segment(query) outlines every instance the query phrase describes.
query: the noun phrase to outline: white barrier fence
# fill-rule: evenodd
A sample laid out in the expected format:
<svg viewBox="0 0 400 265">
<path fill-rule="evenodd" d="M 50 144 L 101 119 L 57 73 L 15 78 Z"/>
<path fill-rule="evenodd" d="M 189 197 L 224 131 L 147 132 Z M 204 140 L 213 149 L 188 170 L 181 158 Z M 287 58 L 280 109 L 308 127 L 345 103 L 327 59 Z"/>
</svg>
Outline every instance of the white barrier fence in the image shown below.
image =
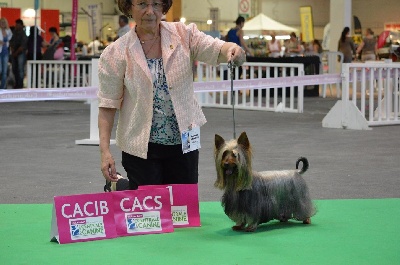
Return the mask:
<svg viewBox="0 0 400 265">
<path fill-rule="evenodd" d="M 0 91 L 0 103 L 5 102 L 39 101 L 44 100 L 89 100 L 91 104 L 90 113 L 90 139 L 76 140 L 76 144 L 89 145 L 95 145 L 99 143 L 98 129 L 97 127 L 98 105 L 96 97 L 97 88 L 99 83 L 98 78 L 98 60 L 94 59 L 91 63 L 92 74 L 90 82 L 94 86 L 88 87 L 62 88 L 30 89 Z M 339 74 L 329 74 L 325 75 L 320 75 L 298 76 L 290 75 L 285 77 L 273 78 L 263 78 L 244 80 L 234 80 L 234 90 L 237 95 L 239 90 L 246 91 L 258 90 L 262 92 L 262 90 L 289 87 L 292 93 L 295 87 L 302 88 L 307 85 L 324 84 L 330 84 L 337 83 L 340 78 Z M 194 89 L 197 94 L 203 94 L 226 93 L 231 91 L 231 82 L 227 80 L 223 81 L 200 81 L 194 83 Z M 255 69 L 261 78 L 263 69 L 269 69 L 264 65 L 259 65 L 256 67 L 251 68 L 250 77 L 254 77 Z M 296 112 L 303 111 L 303 100 L 298 100 L 299 107 Z M 278 76 L 279 69 L 276 68 L 272 71 L 275 71 L 274 75 Z M 299 98 L 303 99 L 302 89 L 298 90 L 300 94 Z M 290 73 L 296 72 L 288 66 Z M 302 64 L 298 71 L 302 72 Z M 256 107 L 247 109 L 258 109 Z M 113 144 L 116 141 L 111 140 Z M 268 70 L 265 74 L 268 75 Z"/>
<path fill-rule="evenodd" d="M 304 86 L 300 84 L 293 84 L 290 86 L 281 82 L 281 86 L 269 87 L 267 81 L 264 88 L 261 84 L 258 87 L 246 88 L 234 92 L 233 97 L 225 91 L 204 92 L 198 94 L 198 100 L 201 106 L 208 107 L 231 108 L 233 102 L 236 109 L 272 111 L 303 113 L 304 90 Z M 304 76 L 304 64 L 266 63 L 244 63 L 243 67 L 236 67 L 233 74 L 235 80 L 259 79 L 285 77 Z M 218 66 L 212 66 L 200 62 L 197 66 L 197 81 L 207 82 L 221 80 L 231 80 L 231 73 L 226 64 L 221 64 Z"/>
<path fill-rule="evenodd" d="M 342 72 L 342 68 L 344 57 L 343 53 L 342 52 L 338 52 L 324 51 L 326 52 L 323 52 L 319 55 L 320 59 L 320 74 L 324 74 L 329 73 L 329 74 L 340 73 Z M 326 91 L 329 86 L 331 96 L 333 96 L 332 84 L 323 84 L 322 87 L 322 97 L 325 98 L 326 96 Z M 341 88 L 341 81 L 339 81 L 336 85 L 336 92 L 337 98 L 340 98 L 341 94 L 340 92 Z"/>
<path fill-rule="evenodd" d="M 41 60 L 37 61 L 28 61 L 27 70 L 28 88 L 59 88 L 88 87 L 92 86 L 91 75 L 92 77 L 92 65 L 91 61 L 50 61 Z M 239 91 L 235 91 L 234 98 L 235 107 L 239 109 L 258 110 L 303 113 L 303 92 L 304 86 L 293 85 L 289 87 L 270 87 L 244 88 Z M 238 80 L 240 70 L 243 69 L 242 80 L 253 79 L 285 77 L 304 76 L 304 67 L 302 64 L 258 63 L 246 63 L 242 69 L 235 68 L 235 79 Z M 197 68 L 197 81 L 203 81 L 205 82 L 230 79 L 231 72 L 227 70 L 227 64 L 222 64 L 217 67 L 210 66 L 200 62 Z M 231 99 L 231 95 L 225 91 L 216 91 L 212 92 L 198 92 L 198 99 L 201 106 L 210 107 L 230 108 L 232 104 Z M 63 92 L 52 91 L 51 93 L 61 93 Z M 31 100 L 36 96 L 30 95 Z"/>
<path fill-rule="evenodd" d="M 91 86 L 92 66 L 92 61 L 75 61 L 53 60 L 39 60 L 35 61 L 27 61 L 27 88 L 56 88 L 79 87 L 87 87 Z"/>
<path fill-rule="evenodd" d="M 359 64 L 344 64 L 342 75 L 343 86 L 342 97 L 323 120 L 323 127 L 355 129 L 369 129 L 369 126 L 400 124 L 399 119 L 399 86 L 400 64 L 375 63 L 371 64 L 357 63 Z M 5 102 L 39 101 L 44 100 L 90 100 L 91 104 L 90 127 L 90 139 L 77 140 L 75 144 L 99 144 L 97 122 L 98 106 L 96 98 L 96 93 L 98 85 L 98 77 L 97 72 L 98 60 L 92 60 L 91 65 L 92 75 L 89 81 L 92 86 L 86 87 L 60 88 L 10 90 L 0 91 L 0 103 Z M 263 90 L 288 87 L 294 91 L 294 87 L 301 88 L 308 85 L 325 84 L 334 84 L 341 81 L 340 74 L 332 74 L 300 76 L 291 75 L 277 78 L 259 78 L 268 67 L 264 65 L 257 65 L 243 70 L 245 77 L 249 68 L 249 75 L 253 79 L 235 80 L 234 85 L 235 101 L 239 102 L 244 99 L 250 104 L 243 109 L 260 109 L 259 105 L 251 105 L 252 93 L 249 102 L 247 92 L 240 95 L 239 91 L 258 91 L 260 96 Z M 207 81 L 199 81 L 194 83 L 195 92 L 204 98 L 204 94 L 208 96 L 231 91 L 231 84 L 229 80 L 216 81 L 216 69 L 204 67 L 205 74 L 198 75 Z M 299 89 L 298 108 L 292 108 L 296 112 L 302 112 L 303 106 L 301 89 Z M 210 106 L 222 105 L 215 101 Z M 231 102 L 227 102 L 224 107 L 228 107 Z M 284 89 L 282 98 L 286 99 Z M 287 111 L 291 108 L 281 108 Z M 301 72 L 301 66 L 297 71 Z M 295 70 L 289 70 L 290 74 Z M 271 71 L 265 71 L 266 75 Z M 254 73 L 258 74 L 256 79 Z M 365 117 L 368 116 L 368 122 Z M 236 67 L 235 71 L 239 71 Z"/>
<path fill-rule="evenodd" d="M 370 129 L 369 126 L 392 125 L 396 125 L 400 124 L 399 113 L 400 113 L 399 98 L 400 96 L 399 91 L 400 63 L 368 62 L 366 63 L 359 63 L 343 64 L 342 79 L 342 97 L 330 111 L 323 121 L 323 127 L 332 128 L 363 129 Z"/>
</svg>

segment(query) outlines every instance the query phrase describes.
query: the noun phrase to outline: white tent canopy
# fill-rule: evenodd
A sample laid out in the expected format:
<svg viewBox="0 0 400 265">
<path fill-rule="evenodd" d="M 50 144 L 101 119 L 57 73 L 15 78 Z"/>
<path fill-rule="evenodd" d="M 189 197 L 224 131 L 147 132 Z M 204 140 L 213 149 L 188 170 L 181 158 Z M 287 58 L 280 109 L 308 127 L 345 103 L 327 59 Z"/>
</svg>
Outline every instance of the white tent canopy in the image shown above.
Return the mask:
<svg viewBox="0 0 400 265">
<path fill-rule="evenodd" d="M 261 35 L 270 34 L 270 32 L 276 32 L 276 34 L 283 33 L 297 32 L 299 31 L 295 28 L 290 27 L 276 21 L 272 19 L 261 13 L 260 14 L 245 22 L 245 24 L 243 28 L 243 30 L 246 35 L 251 34 L 256 34 Z"/>
</svg>

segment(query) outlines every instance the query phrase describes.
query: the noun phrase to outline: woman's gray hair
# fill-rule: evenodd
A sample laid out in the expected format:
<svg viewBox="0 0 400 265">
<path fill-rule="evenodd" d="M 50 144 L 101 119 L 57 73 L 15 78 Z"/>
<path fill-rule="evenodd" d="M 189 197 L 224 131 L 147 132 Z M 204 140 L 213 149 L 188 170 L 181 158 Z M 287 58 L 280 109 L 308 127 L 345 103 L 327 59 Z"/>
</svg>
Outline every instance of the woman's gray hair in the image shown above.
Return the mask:
<svg viewBox="0 0 400 265">
<path fill-rule="evenodd" d="M 132 18 L 131 10 L 132 2 L 134 0 L 118 0 L 118 6 L 121 12 L 125 15 L 130 18 Z M 165 14 L 168 12 L 172 5 L 173 0 L 162 0 L 163 5 L 164 4 L 162 13 Z"/>
</svg>

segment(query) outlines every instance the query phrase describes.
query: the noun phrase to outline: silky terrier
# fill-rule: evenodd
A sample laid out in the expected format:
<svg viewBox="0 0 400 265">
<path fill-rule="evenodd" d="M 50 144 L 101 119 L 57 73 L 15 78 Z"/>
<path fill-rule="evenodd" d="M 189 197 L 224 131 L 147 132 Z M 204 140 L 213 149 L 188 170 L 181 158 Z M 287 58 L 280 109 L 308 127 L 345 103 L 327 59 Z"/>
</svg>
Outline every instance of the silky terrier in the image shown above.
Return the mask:
<svg viewBox="0 0 400 265">
<path fill-rule="evenodd" d="M 227 142 L 219 135 L 215 134 L 215 148 L 214 152 L 217 175 L 217 179 L 214 185 L 218 188 L 225 191 L 222 197 L 222 205 L 227 216 L 236 223 L 232 228 L 234 230 L 244 230 L 250 232 L 255 231 L 259 224 L 275 219 L 285 223 L 290 219 L 301 221 L 305 224 L 311 224 L 311 217 L 315 214 L 316 210 L 314 204 L 312 203 L 306 183 L 301 175 L 306 172 L 309 166 L 308 160 L 301 156 L 296 163 L 296 170 L 264 171 L 260 172 L 252 171 L 252 149 L 246 133 L 244 131 L 238 139 L 234 139 Z M 298 168 L 300 161 L 303 165 L 299 171 Z"/>
</svg>

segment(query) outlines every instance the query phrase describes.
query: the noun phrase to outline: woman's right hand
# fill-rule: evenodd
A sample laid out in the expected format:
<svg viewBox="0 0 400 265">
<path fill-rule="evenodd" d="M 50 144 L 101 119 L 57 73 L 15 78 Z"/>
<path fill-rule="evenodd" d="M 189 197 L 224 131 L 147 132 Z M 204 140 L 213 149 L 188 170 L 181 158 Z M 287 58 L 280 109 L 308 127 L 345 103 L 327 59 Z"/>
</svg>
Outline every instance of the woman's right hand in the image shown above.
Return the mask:
<svg viewBox="0 0 400 265">
<path fill-rule="evenodd" d="M 117 182 L 118 178 L 116 173 L 115 162 L 114 158 L 113 157 L 109 151 L 107 152 L 101 153 L 101 170 L 104 178 L 108 181 Z"/>
</svg>

